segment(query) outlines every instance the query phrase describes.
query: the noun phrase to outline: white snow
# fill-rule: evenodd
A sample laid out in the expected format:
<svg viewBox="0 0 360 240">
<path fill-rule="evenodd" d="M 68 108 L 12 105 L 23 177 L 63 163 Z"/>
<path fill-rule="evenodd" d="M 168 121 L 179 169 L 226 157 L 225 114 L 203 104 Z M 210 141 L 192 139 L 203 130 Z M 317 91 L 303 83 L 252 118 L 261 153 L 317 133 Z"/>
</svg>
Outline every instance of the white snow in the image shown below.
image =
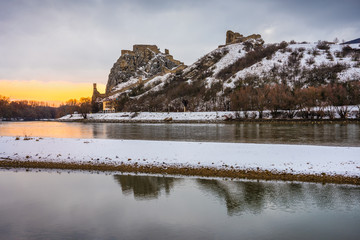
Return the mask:
<svg viewBox="0 0 360 240">
<path fill-rule="evenodd" d="M 226 112 L 168 112 L 170 113 L 164 112 L 141 112 L 137 113 L 131 112 L 104 113 L 87 114 L 87 118 L 90 120 L 107 120 L 130 121 L 134 122 L 141 121 L 163 121 L 166 119 L 172 118 L 173 121 L 222 121 L 226 119 L 226 116 L 234 116 L 235 112 Z M 58 120 L 76 120 L 83 119 L 82 114 L 73 114 L 71 115 L 66 115 Z"/>
<path fill-rule="evenodd" d="M 226 67 L 232 64 L 239 59 L 245 56 L 247 52 L 244 49 L 244 45 L 240 43 L 241 44 L 232 44 L 215 50 L 208 55 L 210 55 L 214 54 L 214 53 L 227 50 L 229 52 L 224 56 L 211 68 L 213 72 L 212 76 L 206 78 L 206 85 L 209 89 L 210 88 L 212 84 L 218 80 L 216 77 L 218 73 Z"/>
<path fill-rule="evenodd" d="M 162 89 L 165 83 L 171 77 L 171 73 L 166 73 L 168 74 L 157 76 L 155 77 L 144 84 L 144 88 L 149 88 L 149 90 L 139 95 L 135 97 L 138 98 L 139 98 L 151 92 L 158 91 Z"/>
<path fill-rule="evenodd" d="M 173 122 L 174 121 L 179 121 L 186 122 L 190 121 L 197 122 L 217 122 L 232 119 L 236 119 L 238 115 L 242 118 L 245 118 L 245 111 L 219 111 L 217 112 L 136 112 L 128 112 L 106 113 L 93 113 L 87 115 L 87 119 L 90 120 L 113 121 L 136 122 L 157 122 L 166 121 L 171 118 Z M 70 121 L 79 120 L 83 119 L 82 114 L 70 114 L 57 119 L 63 121 Z M 351 106 L 343 106 L 349 110 L 348 119 L 352 119 L 356 118 L 359 110 L 359 106 Z M 323 106 L 323 111 L 334 111 L 334 118 L 341 118 L 336 112 L 334 106 Z M 258 111 L 247 111 L 249 118 L 258 118 Z M 264 110 L 263 115 L 263 119 L 272 119 L 270 110 Z M 310 110 L 319 110 L 316 106 Z M 301 118 L 295 115 L 294 119 L 299 119 Z M 328 116 L 323 118 L 328 120 Z"/>
<path fill-rule="evenodd" d="M 232 44 L 219 49 L 220 51 L 224 51 L 224 49 L 228 50 L 228 53 L 217 62 L 214 66 L 215 66 L 214 71 L 214 75 L 215 75 L 226 67 L 233 63 L 239 59 L 245 56 L 247 52 L 244 49 L 244 45 L 240 43 L 241 44 Z"/>
<path fill-rule="evenodd" d="M 339 175 L 360 177 L 360 147 L 338 147 L 294 145 L 254 144 L 232 143 L 190 142 L 160 141 L 126 140 L 94 139 L 34 138 L 27 140 L 21 138 L 17 140 L 13 137 L 0 137 L 0 159 L 8 159 L 22 161 L 33 161 L 56 162 L 103 164 L 117 165 L 122 163 L 129 164 L 160 166 L 207 167 L 212 167 L 220 169 L 226 169 L 230 168 L 246 170 L 265 170 L 298 174 L 318 174 Z"/>
<path fill-rule="evenodd" d="M 113 89 L 111 90 L 115 92 L 133 85 L 139 82 L 139 78 L 131 77 L 128 81 L 120 83 L 113 88 Z"/>
<path fill-rule="evenodd" d="M 338 63 L 343 64 L 347 64 L 349 68 L 341 72 L 338 76 L 340 81 L 345 81 L 356 78 L 360 77 L 360 68 L 357 62 L 352 60 L 352 55 L 342 58 L 336 58 L 336 52 L 342 51 L 343 45 L 333 44 L 329 45 L 330 47 L 329 52 L 333 55 L 334 60 L 327 59 L 327 54 L 325 50 L 320 50 L 316 48 L 317 44 L 292 44 L 287 47 L 294 51 L 303 48 L 303 56 L 300 62 L 300 68 L 311 69 L 317 66 L 317 67 L 323 64 L 330 64 L 334 65 Z M 238 72 L 231 78 L 227 81 L 225 81 L 224 87 L 235 88 L 235 82 L 242 78 L 244 78 L 249 75 L 256 75 L 262 77 L 267 76 L 273 67 L 276 66 L 281 67 L 287 62 L 289 57 L 291 53 L 286 51 L 285 52 L 277 51 L 271 59 L 267 59 L 265 58 L 253 65 Z M 308 52 L 311 51 L 316 50 L 320 53 L 315 57 Z M 314 57 L 314 64 L 310 65 L 305 62 L 309 59 Z"/>
</svg>

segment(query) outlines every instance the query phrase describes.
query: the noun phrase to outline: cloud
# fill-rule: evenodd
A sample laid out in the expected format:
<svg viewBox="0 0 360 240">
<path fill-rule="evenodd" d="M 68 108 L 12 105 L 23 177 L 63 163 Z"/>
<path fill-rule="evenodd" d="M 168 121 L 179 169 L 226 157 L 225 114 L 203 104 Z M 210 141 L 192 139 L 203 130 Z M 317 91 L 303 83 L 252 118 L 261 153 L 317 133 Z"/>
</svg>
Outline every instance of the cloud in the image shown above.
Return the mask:
<svg viewBox="0 0 360 240">
<path fill-rule="evenodd" d="M 148 0 L 117 1 L 95 0 L 61 1 L 49 0 L 45 1 L 35 0 L 17 0 L 13 1 L 0 1 L 0 79 L 21 79 L 25 80 L 95 82 L 106 83 L 108 74 L 113 64 L 120 55 L 121 49 L 131 49 L 133 44 L 142 43 L 157 44 L 161 49 L 168 48 L 175 58 L 190 64 L 203 55 L 224 43 L 226 30 L 230 29 L 246 35 L 254 33 L 262 34 L 266 42 L 279 42 L 283 40 L 311 41 L 324 40 L 332 40 L 336 37 L 347 40 L 358 38 L 360 34 L 360 19 L 357 12 L 360 7 L 359 1 L 348 0 L 340 1 L 331 0 L 327 1 L 308 0 L 298 1 L 291 0 L 257 1 L 243 0 L 239 1 L 233 0 L 186 0 L 182 1 Z"/>
</svg>

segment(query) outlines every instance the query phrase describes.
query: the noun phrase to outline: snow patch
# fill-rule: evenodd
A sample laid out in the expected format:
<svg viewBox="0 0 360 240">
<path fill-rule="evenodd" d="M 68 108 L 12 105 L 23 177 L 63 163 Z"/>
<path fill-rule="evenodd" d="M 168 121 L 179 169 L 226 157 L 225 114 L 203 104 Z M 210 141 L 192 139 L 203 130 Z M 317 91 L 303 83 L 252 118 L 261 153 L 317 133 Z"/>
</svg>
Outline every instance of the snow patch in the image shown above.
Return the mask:
<svg viewBox="0 0 360 240">
<path fill-rule="evenodd" d="M 128 140 L 93 139 L 35 138 L 26 141 L 21 138 L 17 140 L 13 137 L 0 137 L 0 159 L 25 161 L 81 163 L 118 165 L 123 163 L 141 165 L 164 166 L 214 167 L 220 169 L 256 170 L 257 169 L 298 174 L 319 174 L 351 176 L 360 177 L 360 147 L 338 147 L 294 145 L 254 144 L 232 143 L 192 142 L 158 141 Z"/>
</svg>

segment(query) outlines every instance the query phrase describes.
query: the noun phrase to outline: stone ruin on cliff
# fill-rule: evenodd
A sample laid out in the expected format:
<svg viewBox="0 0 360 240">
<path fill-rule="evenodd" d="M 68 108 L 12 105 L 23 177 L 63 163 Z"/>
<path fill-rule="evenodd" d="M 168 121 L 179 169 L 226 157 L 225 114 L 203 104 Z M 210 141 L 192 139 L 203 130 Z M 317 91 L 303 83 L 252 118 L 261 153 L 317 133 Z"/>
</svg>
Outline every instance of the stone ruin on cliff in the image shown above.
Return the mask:
<svg viewBox="0 0 360 240">
<path fill-rule="evenodd" d="M 227 45 L 239 43 L 243 43 L 249 41 L 256 43 L 254 44 L 259 46 L 264 44 L 264 42 L 260 34 L 254 34 L 247 36 L 246 37 L 241 34 L 237 32 L 234 32 L 230 30 L 229 29 L 226 33 L 226 41 L 225 45 L 221 45 L 218 47 L 222 47 Z"/>
<path fill-rule="evenodd" d="M 162 53 L 156 45 L 134 45 L 132 50 L 122 50 L 119 58 L 114 64 L 110 72 L 106 88 L 106 93 L 108 94 L 112 92 L 114 87 L 121 83 L 126 82 L 132 78 L 147 79 L 151 78 L 155 76 L 177 71 L 184 68 L 186 66 L 182 62 L 174 59 L 172 55 L 169 54 L 169 50 L 165 48 L 165 53 Z"/>
<path fill-rule="evenodd" d="M 133 46 L 133 50 L 121 50 L 121 55 L 118 60 L 114 64 L 109 75 L 105 94 L 100 94 L 97 90 L 94 84 L 93 96 L 93 100 L 97 101 L 101 101 L 114 94 L 115 93 L 122 92 L 139 84 L 144 83 L 153 77 L 163 75 L 167 73 L 173 73 L 182 70 L 186 67 L 183 62 L 174 59 L 172 55 L 169 54 L 169 50 L 166 48 L 163 54 L 156 45 L 144 45 L 138 44 Z M 218 47 L 222 47 L 233 44 L 251 42 L 253 46 L 259 46 L 265 44 L 260 34 L 254 34 L 247 36 L 243 36 L 242 34 L 228 30 L 226 33 L 226 44 Z M 137 84 L 132 84 L 124 88 L 118 87 L 132 79 L 138 79 Z"/>
</svg>

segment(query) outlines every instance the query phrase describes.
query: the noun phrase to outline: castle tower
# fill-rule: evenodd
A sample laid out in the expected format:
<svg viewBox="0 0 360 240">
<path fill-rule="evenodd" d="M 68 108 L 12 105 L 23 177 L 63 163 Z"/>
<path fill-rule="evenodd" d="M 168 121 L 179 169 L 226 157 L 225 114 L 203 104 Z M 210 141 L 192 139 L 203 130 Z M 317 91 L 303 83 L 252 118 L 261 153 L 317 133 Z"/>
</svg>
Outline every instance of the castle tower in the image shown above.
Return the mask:
<svg viewBox="0 0 360 240">
<path fill-rule="evenodd" d="M 97 88 L 97 84 L 95 83 L 93 83 L 93 90 L 92 101 L 95 101 L 97 97 L 98 98 L 101 94 L 98 92 Z"/>
</svg>

